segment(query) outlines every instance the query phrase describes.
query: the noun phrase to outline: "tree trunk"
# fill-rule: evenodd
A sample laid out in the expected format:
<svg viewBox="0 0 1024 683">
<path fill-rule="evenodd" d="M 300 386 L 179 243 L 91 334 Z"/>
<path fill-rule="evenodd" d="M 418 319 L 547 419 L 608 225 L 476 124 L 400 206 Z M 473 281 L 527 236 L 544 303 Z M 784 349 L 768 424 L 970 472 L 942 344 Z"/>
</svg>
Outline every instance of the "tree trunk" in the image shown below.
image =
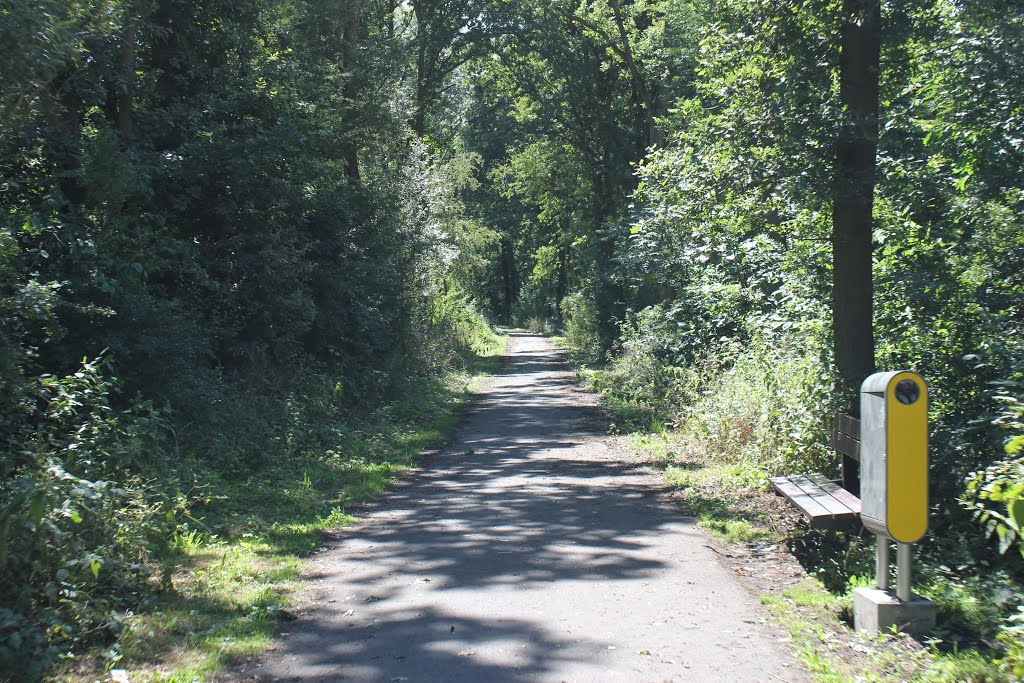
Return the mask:
<svg viewBox="0 0 1024 683">
<path fill-rule="evenodd" d="M 357 65 L 358 45 L 361 37 L 362 15 L 362 0 L 356 0 L 350 3 L 349 9 L 350 15 L 346 18 L 343 33 L 343 68 L 347 76 L 347 80 L 344 87 L 346 98 L 350 102 L 356 99 L 360 85 L 353 73 Z M 358 145 L 354 142 L 350 142 L 344 153 L 346 169 L 346 176 L 357 183 L 360 179 L 360 174 L 358 158 Z"/>
<path fill-rule="evenodd" d="M 502 255 L 501 259 L 503 290 L 503 316 L 506 321 L 511 321 L 512 311 L 515 304 L 519 289 L 516 268 L 514 248 L 509 238 L 505 236 L 501 243 L 501 249 Z"/>
<path fill-rule="evenodd" d="M 555 296 L 555 319 L 561 322 L 562 318 L 561 303 L 568 294 L 569 249 L 565 245 L 560 245 L 557 252 L 558 266 Z"/>
<path fill-rule="evenodd" d="M 619 0 L 608 0 L 622 44 L 622 55 L 630 75 L 636 103 L 637 112 L 642 123 L 642 134 L 644 142 L 639 151 L 641 157 L 648 146 L 654 143 L 655 138 L 661 136 L 656 132 L 657 128 L 654 119 L 654 103 L 650 92 L 636 63 L 632 49 L 629 35 L 625 27 Z"/>
<path fill-rule="evenodd" d="M 428 86 L 427 61 L 427 52 L 426 43 L 421 36 L 417 54 L 417 73 L 415 97 L 415 106 L 413 126 L 414 131 L 420 139 L 425 135 L 425 124 L 427 104 L 429 97 L 427 90 Z"/>
<path fill-rule="evenodd" d="M 618 296 L 611 281 L 612 264 L 615 254 L 615 242 L 610 235 L 604 234 L 605 221 L 614 214 L 615 183 L 612 176 L 613 170 L 610 153 L 605 149 L 595 186 L 600 192 L 595 214 L 595 230 L 598 243 L 596 258 L 596 269 L 599 274 L 594 283 L 594 298 L 598 311 L 598 327 L 604 351 L 609 349 L 618 332 L 616 319 L 622 311 Z"/>
<path fill-rule="evenodd" d="M 846 109 L 845 120 L 838 140 L 836 169 L 833 181 L 833 280 L 832 303 L 835 360 L 842 384 L 843 400 L 849 402 L 848 409 L 857 410 L 856 395 L 860 384 L 875 368 L 872 304 L 872 213 L 878 126 L 881 15 L 880 0 L 843 0 L 845 24 L 842 34 L 840 68 L 840 97 Z"/>
</svg>

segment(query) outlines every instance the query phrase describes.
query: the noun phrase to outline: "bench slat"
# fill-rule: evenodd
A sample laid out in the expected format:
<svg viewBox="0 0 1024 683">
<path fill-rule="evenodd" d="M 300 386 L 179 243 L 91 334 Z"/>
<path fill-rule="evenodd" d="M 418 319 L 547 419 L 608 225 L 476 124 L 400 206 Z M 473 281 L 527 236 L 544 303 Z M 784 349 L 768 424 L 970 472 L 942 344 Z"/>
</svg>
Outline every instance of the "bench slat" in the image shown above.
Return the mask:
<svg viewBox="0 0 1024 683">
<path fill-rule="evenodd" d="M 770 481 L 777 492 L 787 498 L 804 514 L 812 528 L 829 529 L 843 529 L 853 527 L 858 523 L 861 510 L 861 501 L 854 492 L 860 488 L 857 473 L 860 456 L 860 420 L 846 413 L 836 413 L 830 441 L 832 446 L 841 456 L 843 487 L 817 473 L 784 477 L 773 477 Z"/>
<path fill-rule="evenodd" d="M 835 418 L 835 430 L 851 437 L 857 441 L 860 437 L 860 420 L 850 415 L 843 413 L 836 413 Z"/>
<path fill-rule="evenodd" d="M 831 513 L 823 506 L 808 495 L 788 477 L 774 477 L 769 480 L 774 488 L 782 495 L 788 499 L 812 520 L 818 517 L 831 517 Z"/>
<path fill-rule="evenodd" d="M 774 477 L 769 480 L 775 489 L 794 504 L 808 520 L 810 528 L 839 530 L 854 527 L 858 523 L 861 501 L 819 474 L 789 477 Z"/>
<path fill-rule="evenodd" d="M 834 430 L 831 436 L 831 446 L 838 452 L 860 462 L 860 441 L 838 430 Z"/>
<path fill-rule="evenodd" d="M 790 480 L 817 503 L 827 510 L 828 514 L 832 516 L 847 514 L 851 512 L 849 507 L 830 494 L 830 492 L 814 482 L 806 475 L 790 476 Z"/>
<path fill-rule="evenodd" d="M 823 475 L 818 473 L 814 473 L 805 476 L 815 484 L 819 486 L 852 512 L 860 515 L 861 509 L 861 500 L 850 492 L 837 485 Z"/>
</svg>

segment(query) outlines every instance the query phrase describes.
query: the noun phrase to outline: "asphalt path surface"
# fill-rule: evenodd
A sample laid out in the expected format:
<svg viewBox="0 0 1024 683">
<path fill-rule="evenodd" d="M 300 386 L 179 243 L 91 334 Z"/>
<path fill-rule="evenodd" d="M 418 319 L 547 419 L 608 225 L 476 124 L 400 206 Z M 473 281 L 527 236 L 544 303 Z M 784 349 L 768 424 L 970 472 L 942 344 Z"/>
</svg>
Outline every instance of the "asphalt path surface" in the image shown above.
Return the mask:
<svg viewBox="0 0 1024 683">
<path fill-rule="evenodd" d="M 541 681 L 809 681 L 778 626 L 768 621 L 757 599 L 719 559 L 705 534 L 673 504 L 661 478 L 622 452 L 601 421 L 594 396 L 577 387 L 551 342 L 536 335 L 514 334 L 504 369 L 486 386 L 448 448 L 425 461 L 424 467 L 362 512 L 359 524 L 338 532 L 327 549 L 310 560 L 299 618 L 285 624 L 273 647 L 257 662 L 248 663 L 243 676 L 259 680 L 456 682 Z"/>
</svg>

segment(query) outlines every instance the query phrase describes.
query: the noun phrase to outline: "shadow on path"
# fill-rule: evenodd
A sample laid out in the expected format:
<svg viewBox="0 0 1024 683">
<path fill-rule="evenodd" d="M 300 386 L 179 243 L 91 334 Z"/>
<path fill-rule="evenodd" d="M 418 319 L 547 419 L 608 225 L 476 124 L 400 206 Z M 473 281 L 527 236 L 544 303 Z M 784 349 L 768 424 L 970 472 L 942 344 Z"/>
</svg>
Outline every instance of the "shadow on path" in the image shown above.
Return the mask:
<svg viewBox="0 0 1024 683">
<path fill-rule="evenodd" d="M 310 566 L 311 596 L 302 618 L 291 624 L 264 663 L 264 671 L 274 679 L 323 681 L 700 680 L 701 672 L 722 674 L 750 664 L 748 655 L 768 657 L 767 663 L 794 681 L 789 658 L 766 641 L 744 656 L 757 625 L 749 595 L 723 612 L 712 589 L 696 580 L 727 581 L 733 577 L 715 563 L 699 534 L 662 495 L 658 478 L 617 458 L 589 425 L 597 424 L 593 396 L 578 390 L 548 341 L 523 334 L 513 338 L 512 355 L 460 429 L 455 444 L 429 460 L 429 468 L 366 508 L 363 523 L 339 532 L 329 551 L 314 558 Z M 736 661 L 713 661 L 693 667 L 700 654 L 679 651 L 702 647 L 708 615 L 732 611 L 729 633 L 715 635 L 724 649 L 735 639 Z M 717 596 L 736 591 L 734 582 L 717 590 Z"/>
</svg>

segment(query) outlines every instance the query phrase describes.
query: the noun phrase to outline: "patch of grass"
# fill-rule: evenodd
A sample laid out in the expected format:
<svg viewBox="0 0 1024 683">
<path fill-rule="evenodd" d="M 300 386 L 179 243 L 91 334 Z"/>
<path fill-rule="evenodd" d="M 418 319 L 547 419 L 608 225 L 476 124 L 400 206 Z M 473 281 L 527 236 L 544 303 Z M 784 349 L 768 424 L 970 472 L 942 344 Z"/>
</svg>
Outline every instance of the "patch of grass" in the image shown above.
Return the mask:
<svg viewBox="0 0 1024 683">
<path fill-rule="evenodd" d="M 421 451 L 441 441 L 458 423 L 458 410 L 485 375 L 498 369 L 508 337 L 497 337 L 483 348 L 464 370 L 444 382 L 422 383 L 395 405 L 387 406 L 351 431 L 331 451 L 307 454 L 276 462 L 244 480 L 230 481 L 211 472 L 204 489 L 205 501 L 194 509 L 195 524 L 178 530 L 174 540 L 178 568 L 172 578 L 172 588 L 141 612 L 124 614 L 118 639 L 105 650 L 68 662 L 55 673 L 52 680 L 86 683 L 103 678 L 103 672 L 112 668 L 128 669 L 133 683 L 190 683 L 209 681 L 230 662 L 258 654 L 269 645 L 281 619 L 288 619 L 304 557 L 320 548 L 325 532 L 357 521 L 347 510 L 382 493 L 404 472 L 414 466 Z"/>
<path fill-rule="evenodd" d="M 807 579 L 798 586 L 784 591 L 779 595 L 762 595 L 761 600 L 768 610 L 789 632 L 794 648 L 803 662 L 815 675 L 816 680 L 826 682 L 854 681 L 854 677 L 845 675 L 840 671 L 834 658 L 829 653 L 840 646 L 836 635 L 845 628 L 839 617 L 838 606 L 834 597 L 813 579 Z"/>
<path fill-rule="evenodd" d="M 579 366 L 576 371 L 581 380 L 588 388 L 601 394 L 602 400 L 602 408 L 611 419 L 617 431 L 629 433 L 656 433 L 664 429 L 664 424 L 669 421 L 667 413 L 659 407 L 651 405 L 651 403 L 622 390 L 618 383 L 618 378 L 609 369 Z"/>
<path fill-rule="evenodd" d="M 779 539 L 778 535 L 768 530 L 754 526 L 745 520 L 722 520 L 711 517 L 702 516 L 699 520 L 699 524 L 702 528 L 727 542 L 742 542 L 775 541 Z"/>
<path fill-rule="evenodd" d="M 745 504 L 748 494 L 757 490 L 757 478 L 733 464 L 705 464 L 681 459 L 679 444 L 669 432 L 663 430 L 652 434 L 636 435 L 632 438 L 632 446 L 653 463 L 664 470 L 667 482 L 679 489 L 684 506 L 697 518 L 700 527 L 727 542 L 778 542 L 782 536 L 767 526 L 759 512 L 749 504 Z"/>
<path fill-rule="evenodd" d="M 669 440 L 667 431 L 662 430 L 653 432 L 649 434 L 634 434 L 631 439 L 634 449 L 642 453 L 656 466 L 666 471 L 667 477 L 684 476 L 677 464 L 677 454 Z"/>
</svg>

